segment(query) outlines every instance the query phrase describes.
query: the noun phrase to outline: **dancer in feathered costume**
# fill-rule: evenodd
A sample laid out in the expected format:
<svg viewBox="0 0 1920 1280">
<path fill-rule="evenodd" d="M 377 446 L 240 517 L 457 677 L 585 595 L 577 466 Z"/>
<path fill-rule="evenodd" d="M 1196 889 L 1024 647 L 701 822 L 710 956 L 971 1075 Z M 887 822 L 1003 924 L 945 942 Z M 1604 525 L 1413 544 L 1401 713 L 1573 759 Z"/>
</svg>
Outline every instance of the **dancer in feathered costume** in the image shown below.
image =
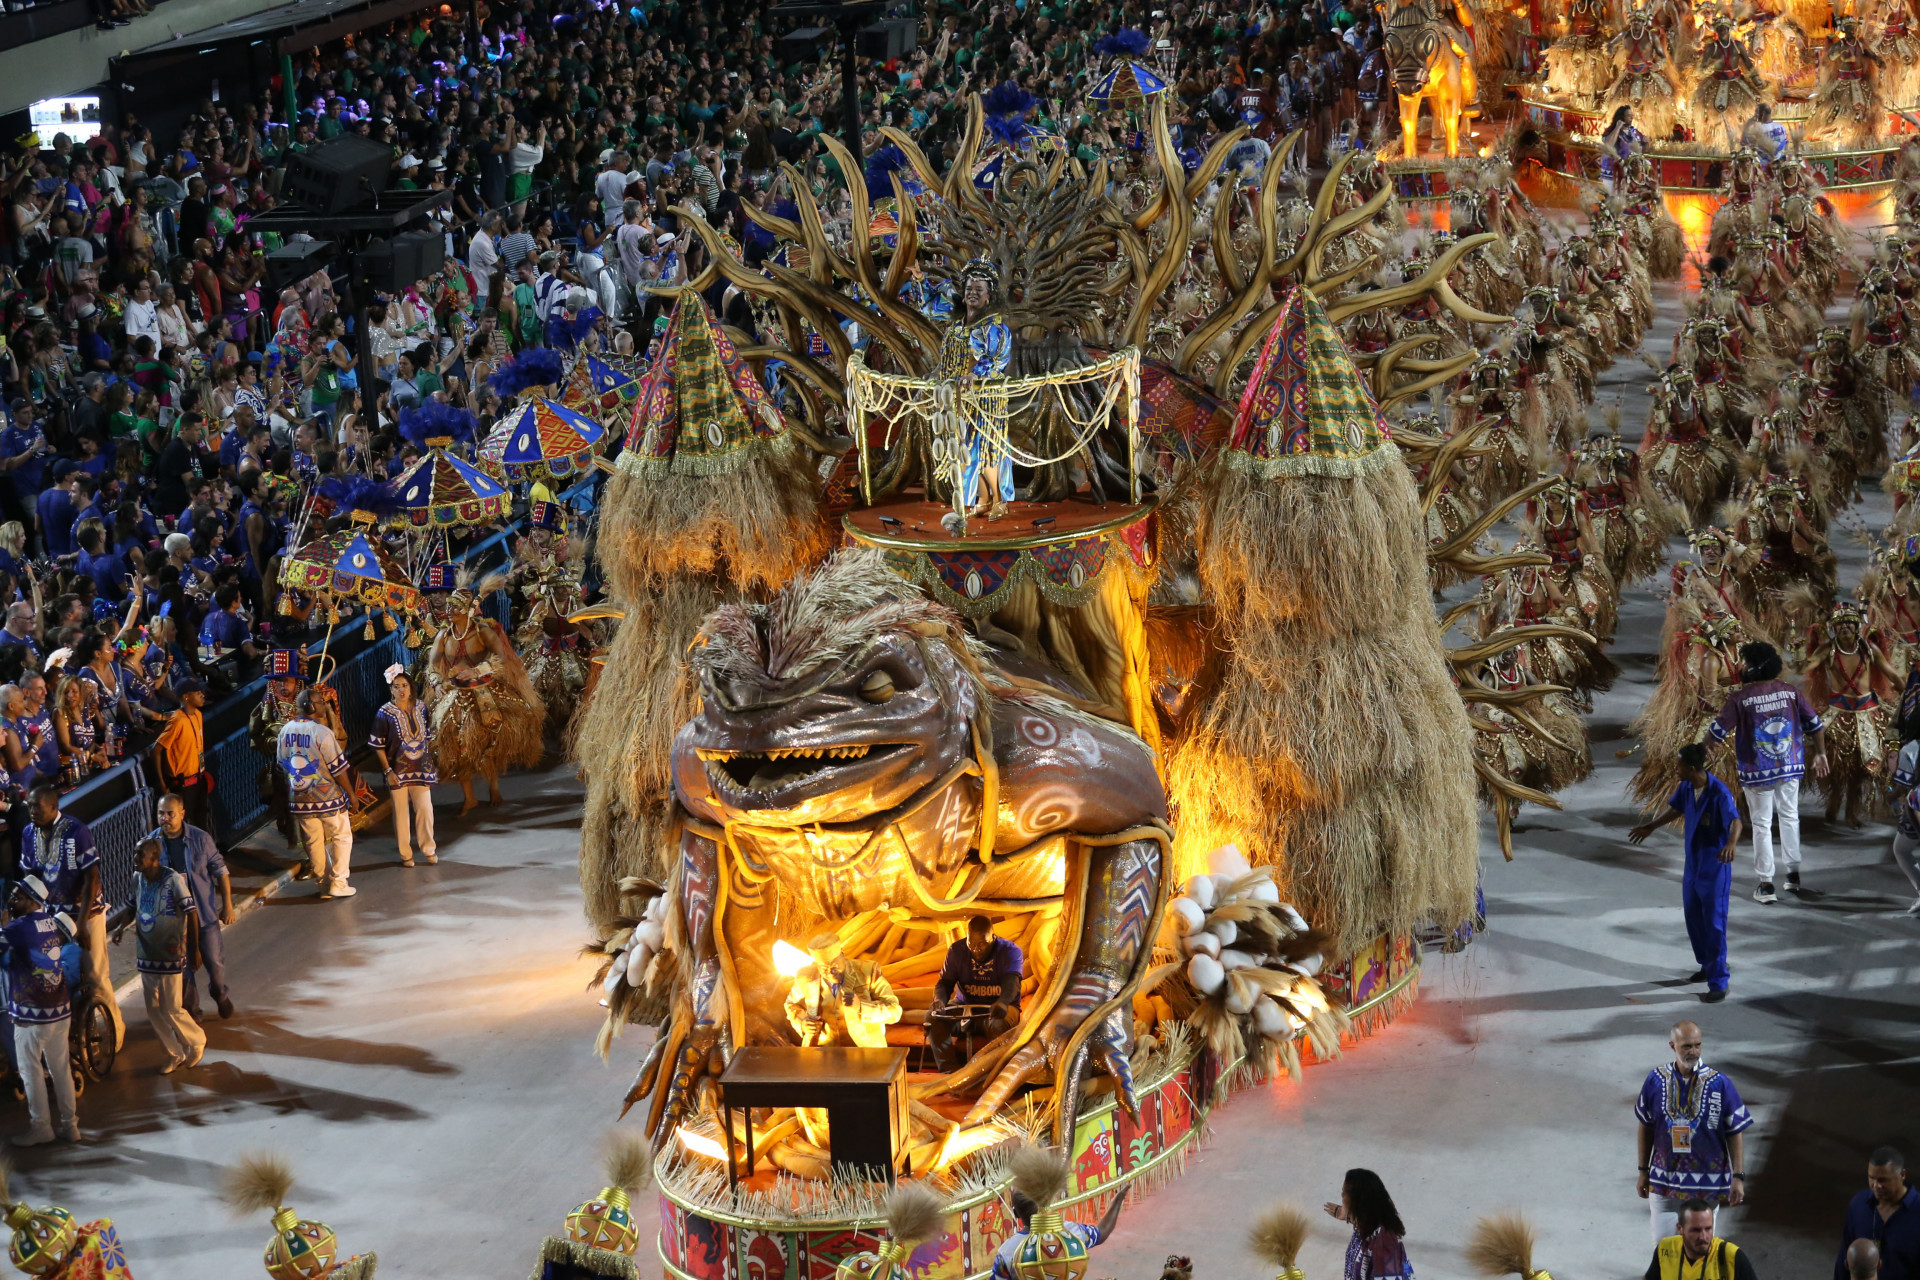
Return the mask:
<svg viewBox="0 0 1920 1280">
<path fill-rule="evenodd" d="M 1862 353 L 1865 366 L 1877 381 L 1887 388 L 1896 401 L 1905 401 L 1910 395 L 1920 370 L 1920 360 L 1909 346 L 1909 328 L 1893 274 L 1883 266 L 1874 266 L 1862 278 L 1853 315 L 1850 339 L 1851 348 Z"/>
<path fill-rule="evenodd" d="M 1709 743 L 1706 731 L 1724 703 L 1727 691 L 1740 682 L 1739 647 L 1751 638 L 1739 619 L 1721 607 L 1714 593 L 1691 585 L 1669 594 L 1658 659 L 1656 689 L 1628 729 L 1637 738 L 1641 764 L 1628 786 L 1629 795 L 1645 814 L 1663 813 L 1679 781 L 1677 755 L 1679 748 L 1690 743 L 1708 743 L 1708 768 L 1738 796 L 1740 790 L 1731 742 Z"/>
<path fill-rule="evenodd" d="M 1642 474 L 1684 506 L 1690 521 L 1699 523 L 1726 495 L 1734 473 L 1734 452 L 1727 441 L 1712 430 L 1704 400 L 1698 391 L 1692 371 L 1678 364 L 1669 367 L 1659 383 L 1649 388 L 1654 397 L 1642 443 Z"/>
<path fill-rule="evenodd" d="M 1731 277 L 1740 305 L 1739 315 L 1749 334 L 1749 341 L 1743 345 L 1742 355 L 1771 355 L 1782 360 L 1793 360 L 1817 326 L 1819 315 L 1787 276 L 1774 254 L 1772 245 L 1764 234 L 1744 235 L 1737 240 Z"/>
<path fill-rule="evenodd" d="M 1584 406 L 1592 400 L 1595 388 L 1594 366 L 1586 337 L 1577 327 L 1578 316 L 1560 304 L 1558 292 L 1550 286 L 1531 286 L 1517 311 L 1514 350 L 1523 362 L 1514 381 L 1530 403 L 1526 412 L 1529 422 L 1536 411 L 1543 415 L 1543 431 L 1584 419 Z"/>
<path fill-rule="evenodd" d="M 1820 395 L 1812 377 L 1797 370 L 1780 380 L 1775 387 L 1775 401 L 1779 407 L 1772 416 L 1770 429 L 1778 454 L 1777 462 L 1769 449 L 1770 465 L 1803 481 L 1812 500 L 1808 516 L 1824 531 L 1830 513 L 1853 502 L 1859 471 L 1839 404 Z"/>
<path fill-rule="evenodd" d="M 1589 777 L 1592 771 L 1591 745 L 1584 718 L 1563 687 L 1541 678 L 1529 669 L 1524 628 L 1498 628 L 1477 649 L 1506 642 L 1509 648 L 1486 659 L 1471 681 L 1505 699 L 1532 693 L 1529 706 L 1469 703 L 1469 721 L 1475 730 L 1474 751 L 1483 766 L 1519 785 L 1549 796 Z M 1492 806 L 1503 800 L 1483 786 L 1482 801 Z"/>
<path fill-rule="evenodd" d="M 1474 433 L 1461 442 L 1457 432 L 1447 432 L 1435 415 L 1423 414 L 1409 417 L 1394 427 L 1395 439 L 1407 461 L 1425 508 L 1430 575 L 1435 591 L 1464 579 L 1468 574 L 1449 564 L 1435 562 L 1432 553 L 1448 546 L 1461 536 L 1486 508 L 1487 500 L 1481 477 L 1486 445 Z M 1434 476 L 1435 466 L 1445 467 L 1444 475 Z M 1489 425 L 1492 420 L 1481 418 L 1480 423 Z"/>
<path fill-rule="evenodd" d="M 1878 547 L 1871 555 L 1868 569 L 1862 578 L 1860 593 L 1865 610 L 1867 628 L 1887 638 L 1890 661 L 1896 670 L 1908 671 L 1920 656 L 1920 591 L 1901 546 Z"/>
<path fill-rule="evenodd" d="M 1654 310 L 1650 276 L 1646 264 L 1628 242 L 1623 226 L 1607 209 L 1595 209 L 1592 228 L 1594 267 L 1600 281 L 1602 293 L 1621 317 L 1619 328 L 1622 343 L 1628 351 L 1638 348 L 1645 333 L 1653 322 Z"/>
<path fill-rule="evenodd" d="M 1482 357 L 1470 370 L 1467 386 L 1448 399 L 1453 411 L 1449 435 L 1477 431 L 1476 454 L 1468 460 L 1480 509 L 1489 506 L 1525 487 L 1538 470 L 1538 462 L 1550 452 L 1544 416 L 1534 417 L 1524 396 L 1511 387 L 1507 362 L 1496 356 Z M 1527 413 L 1527 423 L 1518 420 L 1521 413 Z"/>
<path fill-rule="evenodd" d="M 1661 559 L 1662 521 L 1656 519 L 1654 505 L 1639 476 L 1640 456 L 1622 443 L 1614 430 L 1608 430 L 1589 437 L 1578 452 L 1575 479 L 1600 556 L 1617 589 L 1655 572 Z"/>
<path fill-rule="evenodd" d="M 1481 598 L 1478 637 L 1484 640 L 1503 627 L 1550 623 L 1584 632 L 1585 642 L 1555 633 L 1538 635 L 1526 641 L 1528 670 L 1535 676 L 1570 688 L 1581 710 L 1591 710 L 1592 693 L 1610 688 L 1618 673 L 1618 666 L 1602 651 L 1587 628 L 1589 602 L 1562 592 L 1549 568 L 1526 563 L 1489 576 Z M 1543 548 L 1524 536 L 1513 548 L 1514 556 L 1539 555 Z"/>
<path fill-rule="evenodd" d="M 1813 398 L 1826 406 L 1835 424 L 1834 452 L 1846 451 L 1856 474 L 1877 472 L 1886 468 L 1889 413 L 1885 388 L 1875 380 L 1853 350 L 1849 329 L 1832 325 L 1818 332 L 1814 351 L 1808 356 L 1805 368 L 1813 383 Z"/>
<path fill-rule="evenodd" d="M 1734 145 L 1757 104 L 1772 100 L 1772 91 L 1759 74 L 1746 47 L 1734 35 L 1734 21 L 1724 14 L 1713 18 L 1710 32 L 1702 41 L 1694 60 L 1694 76 L 1689 95 L 1695 137 L 1704 141 L 1726 139 L 1729 146 Z"/>
<path fill-rule="evenodd" d="M 1835 35 L 1824 51 L 1822 74 L 1815 108 L 1808 125 L 1809 136 L 1842 148 L 1863 148 L 1880 133 L 1885 113 L 1879 81 L 1882 58 L 1866 46 L 1857 20 L 1847 15 L 1835 19 Z"/>
<path fill-rule="evenodd" d="M 433 730 L 433 749 L 443 780 L 460 782 L 464 795 L 463 814 L 477 805 L 473 783 L 476 774 L 487 781 L 490 805 L 500 802 L 499 776 L 510 767 L 538 765 L 544 753 L 545 708 L 502 626 L 482 612 L 482 601 L 505 582 L 492 576 L 476 584 L 469 579 L 451 595 L 449 621 L 433 642 L 428 661 L 428 711 Z"/>
<path fill-rule="evenodd" d="M 529 514 L 530 534 L 516 546 L 516 563 L 510 579 L 521 587 L 527 608 L 513 638 L 532 687 L 545 706 L 546 731 L 565 732 L 572 721 L 588 685 L 592 656 L 600 640 L 594 624 L 569 622 L 581 603 L 580 574 L 584 559 L 584 544 L 565 537 L 562 510 L 557 503 L 535 502 Z M 540 534 L 551 541 L 534 542 Z"/>
<path fill-rule="evenodd" d="M 1727 327 L 1714 316 L 1690 318 L 1675 334 L 1673 362 L 1693 374 L 1709 428 L 1722 438 L 1734 442 L 1749 438 L 1750 416 L 1743 407 L 1749 396 L 1742 369 L 1729 346 Z"/>
<path fill-rule="evenodd" d="M 1759 235 L 1768 223 L 1775 188 L 1759 153 L 1753 147 L 1741 146 L 1734 151 L 1726 165 L 1720 194 L 1722 202 L 1714 213 L 1709 232 L 1708 252 L 1713 255 L 1730 257 L 1739 238 L 1744 235 Z"/>
<path fill-rule="evenodd" d="M 1882 60 L 1881 85 L 1885 99 L 1897 108 L 1910 108 L 1920 97 L 1920 39 L 1912 32 L 1913 12 L 1911 0 L 1887 0 L 1880 19 L 1880 35 L 1876 50 Z"/>
<path fill-rule="evenodd" d="M 1759 559 L 1759 552 L 1742 544 L 1729 529 L 1705 526 L 1688 530 L 1686 537 L 1695 558 L 1676 561 L 1670 573 L 1671 595 L 1691 595 L 1709 609 L 1727 613 L 1738 618 L 1749 640 L 1771 640 L 1771 634 L 1763 630 L 1749 610 L 1742 584 L 1745 576 Z"/>
<path fill-rule="evenodd" d="M 1560 296 L 1576 314 L 1576 328 L 1587 341 L 1591 366 L 1596 373 L 1604 372 L 1614 361 L 1615 355 L 1638 346 L 1638 339 L 1628 342 L 1629 317 L 1614 304 L 1593 264 L 1595 246 L 1590 236 L 1574 236 L 1567 241 L 1555 263 L 1554 284 Z"/>
<path fill-rule="evenodd" d="M 1564 476 L 1554 476 L 1533 502 L 1528 503 L 1526 530 L 1530 540 L 1538 544 L 1552 560 L 1547 571 L 1560 598 L 1579 611 L 1578 619 L 1568 619 L 1602 643 L 1611 642 L 1617 620 L 1618 590 L 1608 571 L 1591 520 L 1573 483 Z"/>
<path fill-rule="evenodd" d="M 1759 554 L 1740 581 L 1746 614 L 1754 618 L 1761 629 L 1775 636 L 1798 637 L 1830 606 L 1837 583 L 1837 561 L 1827 540 L 1807 518 L 1808 496 L 1798 485 L 1784 476 L 1762 476 L 1751 488 L 1746 509 L 1733 524 L 1737 541 Z"/>
<path fill-rule="evenodd" d="M 1686 253 L 1684 233 L 1665 205 L 1661 196 L 1657 165 L 1645 154 L 1636 154 L 1625 160 L 1619 187 L 1624 204 L 1622 215 L 1630 242 L 1645 263 L 1650 277 L 1657 279 L 1675 279 L 1679 277 Z"/>
<path fill-rule="evenodd" d="M 1891 708 L 1897 706 L 1905 675 L 1889 658 L 1886 636 L 1866 628 L 1864 610 L 1851 600 L 1835 604 L 1824 625 L 1810 630 L 1804 669 L 1808 698 L 1825 722 L 1822 740 L 1830 764 L 1827 775 L 1815 781 L 1824 796 L 1827 820 L 1834 821 L 1843 813 L 1850 826 L 1862 826 L 1862 812 L 1883 809 L 1878 801 L 1879 781 L 1886 773 L 1886 754 L 1898 744 L 1891 741 Z"/>
<path fill-rule="evenodd" d="M 1569 31 L 1546 50 L 1548 93 L 1566 99 L 1583 110 L 1596 110 L 1612 81 L 1605 0 L 1568 0 L 1565 11 Z"/>
<path fill-rule="evenodd" d="M 1606 91 L 1600 114 L 1610 118 L 1621 105 L 1631 107 L 1636 125 L 1652 139 L 1671 138 L 1676 120 L 1677 87 L 1667 74 L 1669 55 L 1664 36 L 1655 23 L 1650 5 L 1635 4 L 1628 14 L 1625 28 L 1609 42 L 1620 62 L 1620 72 Z"/>
</svg>

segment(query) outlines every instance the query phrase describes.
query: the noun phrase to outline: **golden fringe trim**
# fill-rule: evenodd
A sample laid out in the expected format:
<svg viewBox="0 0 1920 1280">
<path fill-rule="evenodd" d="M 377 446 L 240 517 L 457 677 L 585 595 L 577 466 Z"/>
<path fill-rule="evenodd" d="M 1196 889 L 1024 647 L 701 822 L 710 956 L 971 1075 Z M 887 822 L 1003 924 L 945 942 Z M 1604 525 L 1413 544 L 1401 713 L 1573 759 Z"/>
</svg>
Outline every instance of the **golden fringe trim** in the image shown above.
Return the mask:
<svg viewBox="0 0 1920 1280">
<path fill-rule="evenodd" d="M 548 1237 L 544 1242 L 530 1280 L 543 1280 L 549 1264 L 559 1264 L 584 1270 L 601 1277 L 618 1277 L 622 1280 L 640 1280 L 641 1274 L 633 1258 L 623 1254 L 555 1237 Z"/>
<path fill-rule="evenodd" d="M 1308 476 L 1332 478 L 1356 478 L 1373 474 L 1400 460 L 1400 451 L 1391 440 L 1382 442 L 1380 447 L 1357 457 L 1330 457 L 1316 453 L 1292 454 L 1274 458 L 1257 458 L 1236 449 L 1222 450 L 1222 465 L 1250 472 L 1262 480 Z"/>
<path fill-rule="evenodd" d="M 729 474 L 750 462 L 758 461 L 775 452 L 775 446 L 787 436 L 784 431 L 766 436 L 757 435 L 720 454 L 697 453 L 684 455 L 677 452 L 670 458 L 648 457 L 635 450 L 623 451 L 614 463 L 618 469 L 632 475 L 654 478 L 666 475 L 705 477 Z"/>
</svg>

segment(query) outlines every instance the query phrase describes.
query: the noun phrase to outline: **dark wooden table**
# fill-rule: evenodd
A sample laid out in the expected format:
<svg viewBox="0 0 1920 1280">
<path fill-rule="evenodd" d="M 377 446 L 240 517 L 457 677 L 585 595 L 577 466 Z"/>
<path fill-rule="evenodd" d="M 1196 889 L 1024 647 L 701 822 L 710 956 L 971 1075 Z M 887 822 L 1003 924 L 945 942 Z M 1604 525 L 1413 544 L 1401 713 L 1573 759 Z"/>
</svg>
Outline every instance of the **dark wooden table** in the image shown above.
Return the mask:
<svg viewBox="0 0 1920 1280">
<path fill-rule="evenodd" d="M 738 1176 L 731 1126 L 733 1110 L 744 1111 L 749 1176 L 752 1172 L 753 1136 L 751 1114 L 752 1107 L 816 1107 L 827 1111 L 832 1169 L 846 1177 L 892 1181 L 908 1137 L 907 1049 L 894 1048 L 750 1046 L 737 1051 L 719 1081 L 723 1125 L 726 1132 L 730 1191 L 737 1186 Z"/>
</svg>

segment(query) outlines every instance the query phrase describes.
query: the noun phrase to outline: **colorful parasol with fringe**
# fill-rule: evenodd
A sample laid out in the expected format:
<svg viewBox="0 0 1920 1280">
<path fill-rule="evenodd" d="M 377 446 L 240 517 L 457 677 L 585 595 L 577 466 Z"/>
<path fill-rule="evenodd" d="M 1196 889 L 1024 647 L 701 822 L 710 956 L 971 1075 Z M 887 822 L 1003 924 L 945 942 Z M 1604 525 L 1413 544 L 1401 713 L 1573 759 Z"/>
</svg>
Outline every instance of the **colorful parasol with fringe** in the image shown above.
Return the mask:
<svg viewBox="0 0 1920 1280">
<path fill-rule="evenodd" d="M 638 398 L 641 373 L 623 358 L 588 353 L 575 361 L 560 399 L 564 406 L 583 413 L 610 412 L 623 404 L 630 405 Z"/>
<path fill-rule="evenodd" d="M 501 483 L 474 466 L 448 454 L 441 448 L 433 448 L 389 486 L 396 500 L 396 510 L 384 520 L 391 527 L 453 529 L 473 526 L 504 518 L 511 504 L 510 494 Z"/>
<path fill-rule="evenodd" d="M 506 414 L 495 426 L 478 449 L 481 465 L 493 474 L 514 482 L 539 479 L 568 480 L 590 469 L 596 448 L 605 434 L 605 428 L 579 412 L 553 400 L 537 396 Z"/>
<path fill-rule="evenodd" d="M 338 625 L 342 602 L 359 604 L 367 613 L 366 639 L 374 637 L 374 615 L 382 614 L 387 631 L 395 630 L 397 619 L 417 619 L 420 603 L 418 592 L 408 574 L 378 541 L 377 525 L 393 518 L 397 499 L 392 487 L 359 477 L 349 482 L 330 480 L 321 486 L 321 496 L 351 513 L 349 527 L 308 541 L 283 560 L 279 578 L 281 587 L 310 596 L 325 608 L 329 625 Z M 292 609 L 283 599 L 283 613 Z"/>
<path fill-rule="evenodd" d="M 1166 82 L 1159 76 L 1137 62 L 1126 60 L 1110 71 L 1088 95 L 1088 101 L 1101 110 L 1138 109 L 1169 89 Z"/>
</svg>

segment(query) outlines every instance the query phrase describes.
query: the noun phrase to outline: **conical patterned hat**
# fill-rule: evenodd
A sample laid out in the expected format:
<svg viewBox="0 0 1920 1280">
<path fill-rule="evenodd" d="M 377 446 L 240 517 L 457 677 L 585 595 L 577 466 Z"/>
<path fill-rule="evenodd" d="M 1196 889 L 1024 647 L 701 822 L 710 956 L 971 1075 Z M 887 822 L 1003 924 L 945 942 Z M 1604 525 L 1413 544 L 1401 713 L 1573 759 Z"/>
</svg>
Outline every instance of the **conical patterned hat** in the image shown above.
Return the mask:
<svg viewBox="0 0 1920 1280">
<path fill-rule="evenodd" d="M 689 290 L 680 294 L 658 357 L 644 379 L 619 466 L 645 474 L 663 471 L 694 476 L 728 473 L 742 464 L 760 443 L 778 436 L 786 428 L 767 392 L 731 342 L 714 324 L 704 300 Z"/>
<path fill-rule="evenodd" d="M 1166 91 L 1168 86 L 1162 78 L 1137 62 L 1127 59 L 1108 73 L 1088 96 L 1088 100 L 1101 109 L 1139 107 Z"/>
<path fill-rule="evenodd" d="M 1295 286 L 1284 300 L 1243 395 L 1228 443 L 1228 461 L 1250 463 L 1262 476 L 1305 475 L 1348 477 L 1370 474 L 1398 458 L 1387 426 L 1338 333 L 1312 291 Z"/>
</svg>

